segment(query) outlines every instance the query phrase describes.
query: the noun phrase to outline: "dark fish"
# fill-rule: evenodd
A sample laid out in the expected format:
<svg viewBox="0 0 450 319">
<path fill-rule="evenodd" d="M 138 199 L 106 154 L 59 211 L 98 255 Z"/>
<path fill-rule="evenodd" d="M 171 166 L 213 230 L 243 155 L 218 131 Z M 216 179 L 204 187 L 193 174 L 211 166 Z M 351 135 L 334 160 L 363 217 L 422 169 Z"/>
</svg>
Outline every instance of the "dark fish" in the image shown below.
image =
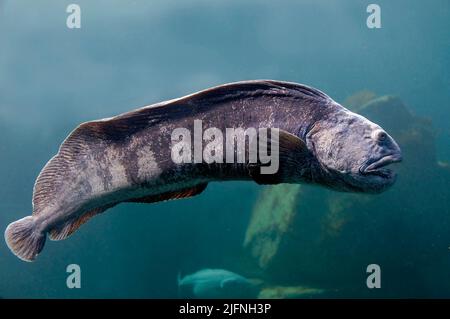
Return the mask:
<svg viewBox="0 0 450 319">
<path fill-rule="evenodd" d="M 385 166 L 401 160 L 401 153 L 397 144 L 382 128 L 363 117 L 349 111 L 318 90 L 301 84 L 268 80 L 258 80 L 226 84 L 180 98 L 138 109 L 112 118 L 84 123 L 75 129 L 62 144 L 58 152 L 46 165 L 36 180 L 33 195 L 33 214 L 10 224 L 5 231 L 5 239 L 12 252 L 25 261 L 33 261 L 43 248 L 48 233 L 51 240 L 64 240 L 92 217 L 122 202 L 149 203 L 172 199 L 189 197 L 201 193 L 210 181 L 241 180 L 253 180 L 260 184 L 295 183 L 314 183 L 342 191 L 365 192 L 377 193 L 385 190 L 395 182 L 395 174 Z M 247 159 L 242 163 L 190 163 L 176 164 L 171 158 L 171 134 L 175 128 L 188 128 L 192 133 L 195 119 L 202 120 L 204 128 L 215 127 L 225 132 L 227 128 L 279 128 L 279 170 L 274 174 L 261 174 L 261 163 L 252 163 Z"/>
</svg>

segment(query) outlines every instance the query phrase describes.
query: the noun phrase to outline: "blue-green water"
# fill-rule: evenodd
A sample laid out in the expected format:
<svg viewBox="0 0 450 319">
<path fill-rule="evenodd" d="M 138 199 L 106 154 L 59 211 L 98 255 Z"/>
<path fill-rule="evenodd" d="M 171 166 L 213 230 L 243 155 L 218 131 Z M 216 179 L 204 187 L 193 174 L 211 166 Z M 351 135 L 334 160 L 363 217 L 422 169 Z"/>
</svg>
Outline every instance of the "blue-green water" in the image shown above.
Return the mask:
<svg viewBox="0 0 450 319">
<path fill-rule="evenodd" d="M 177 97 L 218 84 L 247 79 L 269 78 L 303 83 L 319 88 L 339 102 L 365 88 L 379 95 L 392 94 L 400 97 L 411 112 L 432 122 L 431 144 L 439 161 L 450 162 L 450 1 L 438 0 L 426 4 L 422 1 L 375 1 L 381 7 L 382 29 L 368 29 L 366 7 L 373 1 L 269 1 L 247 0 L 236 1 L 173 0 L 130 1 L 80 1 L 82 29 L 67 29 L 66 24 L 68 1 L 0 1 L 0 228 L 2 232 L 10 222 L 30 214 L 33 184 L 40 170 L 53 155 L 69 132 L 81 122 L 107 117 L 145 105 Z M 339 237 L 353 247 L 355 242 L 361 244 L 355 256 L 345 250 L 346 245 L 319 244 L 310 238 L 321 238 L 312 228 L 296 223 L 293 230 L 303 241 L 299 248 L 309 251 L 288 265 L 279 264 L 270 271 L 259 269 L 242 245 L 253 207 L 262 188 L 253 183 L 214 183 L 201 195 L 191 199 L 147 205 L 122 204 L 93 219 L 66 241 L 48 243 L 35 263 L 25 263 L 12 255 L 4 242 L 0 241 L 0 297 L 49 298 L 95 297 L 148 298 L 177 297 L 176 277 L 179 271 L 184 274 L 208 267 L 228 269 L 250 277 L 261 277 L 275 287 L 304 285 L 340 290 L 332 296 L 393 297 L 450 297 L 450 210 L 449 175 L 433 174 L 419 161 L 400 172 L 406 176 L 415 176 L 414 187 L 397 192 L 400 196 L 379 195 L 377 201 L 383 212 L 367 219 L 375 222 L 353 224 Z M 378 262 L 387 272 L 381 288 L 374 292 L 365 286 L 365 266 Z M 355 258 L 355 269 L 361 269 L 361 282 L 351 282 L 342 290 L 332 275 L 341 276 L 348 264 L 347 258 Z M 67 289 L 66 265 L 79 264 L 82 272 L 82 289 Z M 309 224 L 324 217 L 310 204 Z M 376 252 L 377 260 L 367 260 L 359 255 L 363 250 Z M 427 150 L 417 147 L 408 156 L 419 159 Z M 328 191 L 317 189 L 313 196 L 335 196 Z M 432 193 L 427 200 L 420 199 L 422 189 Z M 312 276 L 315 262 L 319 270 Z"/>
</svg>

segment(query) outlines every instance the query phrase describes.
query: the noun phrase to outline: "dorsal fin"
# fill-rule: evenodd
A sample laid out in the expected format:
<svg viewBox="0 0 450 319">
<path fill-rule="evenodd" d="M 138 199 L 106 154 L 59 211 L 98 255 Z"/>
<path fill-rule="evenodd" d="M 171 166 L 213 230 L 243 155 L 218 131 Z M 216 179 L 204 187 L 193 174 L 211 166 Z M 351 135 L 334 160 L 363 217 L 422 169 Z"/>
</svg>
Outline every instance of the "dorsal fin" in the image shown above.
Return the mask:
<svg viewBox="0 0 450 319">
<path fill-rule="evenodd" d="M 331 98 L 324 93 L 317 89 L 299 83 L 271 80 L 249 80 L 219 85 L 172 101 L 175 103 L 192 104 L 209 104 L 217 102 L 223 102 L 229 100 L 241 98 L 263 96 L 261 95 L 280 96 L 285 96 L 296 97 L 305 99 L 326 100 L 331 100 Z"/>
<path fill-rule="evenodd" d="M 170 200 L 177 199 L 192 197 L 197 195 L 203 192 L 206 188 L 208 184 L 206 183 L 202 183 L 190 188 L 187 188 L 180 190 L 168 192 L 156 195 L 153 195 L 127 200 L 127 202 L 140 203 L 152 203 Z"/>
<path fill-rule="evenodd" d="M 161 121 L 190 113 L 196 110 L 199 111 L 202 107 L 210 108 L 219 102 L 224 102 L 237 99 L 250 97 L 252 98 L 263 95 L 280 96 L 289 96 L 307 99 L 326 100 L 331 100 L 331 98 L 319 90 L 299 83 L 271 80 L 249 80 L 229 83 L 213 87 L 203 90 L 175 99 L 162 102 L 139 108 L 133 111 L 127 112 L 108 119 L 85 123 L 86 127 L 85 136 L 88 132 L 90 136 L 103 137 L 108 136 L 112 138 L 121 138 L 124 133 L 131 134 L 143 128 Z"/>
<path fill-rule="evenodd" d="M 65 177 L 69 174 L 71 169 L 81 156 L 84 156 L 90 149 L 90 145 L 97 142 L 103 138 L 102 131 L 102 125 L 98 121 L 84 123 L 78 126 L 65 140 L 61 145 L 58 152 L 45 166 L 41 171 L 34 185 L 33 198 L 33 215 L 37 215 L 46 207 L 53 204 L 57 199 L 56 197 L 58 188 L 65 182 Z"/>
</svg>

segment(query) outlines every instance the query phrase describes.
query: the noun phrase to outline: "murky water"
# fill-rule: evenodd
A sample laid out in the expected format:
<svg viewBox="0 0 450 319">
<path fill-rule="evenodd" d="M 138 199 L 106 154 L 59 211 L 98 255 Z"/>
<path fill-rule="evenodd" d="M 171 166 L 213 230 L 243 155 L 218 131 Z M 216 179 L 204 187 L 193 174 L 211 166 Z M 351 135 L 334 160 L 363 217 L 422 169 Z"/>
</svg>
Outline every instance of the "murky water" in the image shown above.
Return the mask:
<svg viewBox="0 0 450 319">
<path fill-rule="evenodd" d="M 0 244 L 0 297 L 56 298 L 174 298 L 178 296 L 177 273 L 188 274 L 204 268 L 221 268 L 264 281 L 266 297 L 450 297 L 450 172 L 450 133 L 449 129 L 450 107 L 450 4 L 447 0 L 435 1 L 428 7 L 421 1 L 376 1 L 381 9 L 381 29 L 368 29 L 366 22 L 368 1 L 202 1 L 81 1 L 81 29 L 69 29 L 66 25 L 68 1 L 0 1 L 0 230 L 4 230 L 9 223 L 30 214 L 33 185 L 40 170 L 57 151 L 61 142 L 80 122 L 109 116 L 227 82 L 266 78 L 297 82 L 317 87 L 341 103 L 354 101 L 352 107 L 389 129 L 404 150 L 404 162 L 399 166 L 399 180 L 393 188 L 380 195 L 350 195 L 302 185 L 298 194 L 281 213 L 293 213 L 287 232 L 279 231 L 280 240 L 267 263 L 260 263 L 260 256 L 244 245 L 255 205 L 277 191 L 261 193 L 265 188 L 249 182 L 212 183 L 202 195 L 190 199 L 154 204 L 122 204 L 93 219 L 66 241 L 49 242 L 35 263 L 25 263 L 12 255 L 3 240 Z M 411 116 L 406 117 L 388 106 L 373 112 L 360 106 L 384 95 L 397 95 Z M 68 264 L 78 264 L 81 270 L 81 289 L 69 289 L 66 284 Z M 369 289 L 366 285 L 368 264 L 378 264 L 381 270 L 381 288 Z M 359 99 L 348 97 L 366 89 Z M 287 204 L 281 195 L 276 207 Z"/>
</svg>

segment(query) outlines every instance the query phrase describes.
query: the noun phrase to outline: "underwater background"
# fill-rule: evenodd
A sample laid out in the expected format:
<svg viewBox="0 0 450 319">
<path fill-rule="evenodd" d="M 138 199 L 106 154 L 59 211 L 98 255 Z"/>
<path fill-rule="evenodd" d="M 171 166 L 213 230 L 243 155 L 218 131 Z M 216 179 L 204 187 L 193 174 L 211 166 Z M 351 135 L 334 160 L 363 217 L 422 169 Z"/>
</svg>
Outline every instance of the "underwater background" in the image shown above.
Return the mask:
<svg viewBox="0 0 450 319">
<path fill-rule="evenodd" d="M 378 195 L 344 194 L 305 185 L 264 187 L 248 182 L 212 183 L 202 195 L 190 199 L 154 204 L 122 204 L 93 219 L 67 240 L 49 243 L 35 263 L 25 263 L 11 254 L 4 241 L 0 241 L 0 298 L 178 298 L 177 275 L 191 273 L 204 268 L 223 268 L 250 278 L 259 278 L 265 282 L 265 297 L 283 298 L 402 297 L 450 297 L 450 33 L 450 4 L 449 0 L 421 1 L 372 1 L 254 0 L 48 1 L 0 1 L 0 228 L 2 233 L 9 223 L 30 214 L 33 184 L 42 167 L 56 153 L 61 142 L 81 122 L 105 117 L 223 83 L 248 79 L 275 79 L 303 83 L 320 89 L 345 106 L 355 110 L 383 126 L 398 141 L 404 152 L 397 183 L 385 193 Z M 368 5 L 374 2 L 381 7 L 382 29 L 369 29 L 366 24 Z M 66 8 L 71 2 L 81 6 L 81 29 L 68 29 Z M 368 289 L 366 267 L 371 263 L 381 265 L 381 289 Z M 81 289 L 68 289 L 66 266 L 77 263 L 81 268 Z"/>
</svg>

